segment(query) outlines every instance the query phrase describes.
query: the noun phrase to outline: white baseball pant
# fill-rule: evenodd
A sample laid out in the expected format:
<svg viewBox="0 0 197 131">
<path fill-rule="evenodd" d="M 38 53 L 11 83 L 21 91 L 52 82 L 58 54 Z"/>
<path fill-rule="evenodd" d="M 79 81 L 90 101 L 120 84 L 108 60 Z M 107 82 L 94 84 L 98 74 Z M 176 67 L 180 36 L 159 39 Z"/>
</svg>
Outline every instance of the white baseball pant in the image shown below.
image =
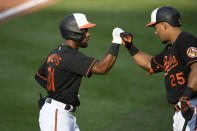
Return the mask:
<svg viewBox="0 0 197 131">
<path fill-rule="evenodd" d="M 67 106 L 63 103 L 59 102 L 52 99 L 51 103 L 49 103 L 45 102 L 45 103 L 40 111 L 39 122 L 40 127 L 41 131 L 80 131 L 80 130 L 76 122 L 76 117 L 72 115 L 72 112 L 67 110 L 65 110 L 65 106 Z"/>
</svg>

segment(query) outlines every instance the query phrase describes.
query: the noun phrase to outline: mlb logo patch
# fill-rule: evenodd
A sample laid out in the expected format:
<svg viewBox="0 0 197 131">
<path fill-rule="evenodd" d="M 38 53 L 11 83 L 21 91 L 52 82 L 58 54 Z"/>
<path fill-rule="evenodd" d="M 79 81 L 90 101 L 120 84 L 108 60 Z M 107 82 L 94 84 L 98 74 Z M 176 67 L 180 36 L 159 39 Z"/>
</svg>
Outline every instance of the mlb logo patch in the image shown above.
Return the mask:
<svg viewBox="0 0 197 131">
<path fill-rule="evenodd" d="M 192 58 L 197 57 L 197 48 L 195 47 L 190 47 L 187 49 L 187 53 L 188 57 Z"/>
</svg>

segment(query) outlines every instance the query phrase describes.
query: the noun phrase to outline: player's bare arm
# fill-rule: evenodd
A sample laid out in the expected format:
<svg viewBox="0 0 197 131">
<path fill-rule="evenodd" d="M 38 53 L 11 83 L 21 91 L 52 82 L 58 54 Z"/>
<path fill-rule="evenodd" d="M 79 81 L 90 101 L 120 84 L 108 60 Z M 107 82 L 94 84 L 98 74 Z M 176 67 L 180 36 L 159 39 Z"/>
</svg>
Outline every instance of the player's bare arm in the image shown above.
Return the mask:
<svg viewBox="0 0 197 131">
<path fill-rule="evenodd" d="M 97 61 L 93 67 L 92 72 L 94 74 L 106 74 L 112 67 L 116 60 L 116 57 L 110 54 L 106 54 L 101 60 Z"/>
<path fill-rule="evenodd" d="M 153 57 L 143 52 L 139 51 L 138 53 L 131 57 L 133 58 L 133 59 L 136 63 L 138 65 L 144 69 L 148 72 L 150 71 L 151 67 L 151 58 Z"/>
<path fill-rule="evenodd" d="M 189 76 L 188 83 L 188 87 L 192 88 L 194 91 L 197 91 L 197 76 L 196 78 L 197 74 L 197 63 L 195 63 L 191 65 L 190 68 L 191 71 Z"/>
<path fill-rule="evenodd" d="M 106 74 L 112 67 L 116 60 L 118 53 L 119 49 L 119 45 L 122 44 L 122 41 L 120 35 L 121 32 L 122 34 L 123 30 L 119 28 L 115 28 L 112 33 L 113 38 L 111 47 L 110 48 L 108 52 L 101 60 L 97 60 L 92 69 L 91 73 L 96 74 Z"/>
<path fill-rule="evenodd" d="M 187 121 L 191 120 L 194 112 L 194 108 L 189 105 L 191 105 L 189 100 L 192 99 L 192 98 L 197 90 L 197 76 L 196 78 L 197 70 L 197 63 L 192 63 L 194 64 L 190 65 L 190 69 L 191 71 L 189 75 L 188 81 L 188 85 L 184 91 L 183 95 L 179 98 L 179 100 L 181 103 L 181 112 L 186 121 Z"/>
<path fill-rule="evenodd" d="M 131 33 L 127 32 L 123 32 L 125 33 L 121 33 L 121 37 L 123 41 L 123 45 L 127 48 L 134 61 L 135 61 L 137 65 L 144 69 L 148 72 L 150 71 L 151 67 L 151 58 L 153 57 L 145 53 L 138 50 L 134 45 L 132 41 L 133 37 Z"/>
</svg>

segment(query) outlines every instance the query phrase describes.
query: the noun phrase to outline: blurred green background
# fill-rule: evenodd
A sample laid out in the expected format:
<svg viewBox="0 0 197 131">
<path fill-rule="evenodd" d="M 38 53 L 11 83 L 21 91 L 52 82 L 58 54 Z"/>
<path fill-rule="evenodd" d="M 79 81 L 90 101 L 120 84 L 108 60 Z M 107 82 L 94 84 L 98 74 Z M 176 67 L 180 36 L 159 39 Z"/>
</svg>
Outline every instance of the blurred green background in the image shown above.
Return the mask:
<svg viewBox="0 0 197 131">
<path fill-rule="evenodd" d="M 0 88 L 1 92 L 0 99 L 0 131 L 39 131 L 38 119 L 39 115 L 39 111 L 37 105 L 37 101 L 39 97 L 39 92 L 47 93 L 38 84 L 34 79 L 34 75 L 50 50 L 63 43 L 59 30 L 59 23 L 65 15 L 75 12 L 80 12 L 85 13 L 88 17 L 90 22 L 97 23 L 96 27 L 89 30 L 91 36 L 88 48 L 79 50 L 90 56 L 101 59 L 110 47 L 112 38 L 111 33 L 114 27 L 118 26 L 122 28 L 126 31 L 132 32 L 134 36 L 134 42 L 137 47 L 148 54 L 154 55 L 163 49 L 164 45 L 160 44 L 159 40 L 154 34 L 154 29 L 144 27 L 150 20 L 151 13 L 156 7 L 167 5 L 176 7 L 182 13 L 182 18 L 183 30 L 192 33 L 197 36 L 197 0 L 72 0 L 62 0 L 54 4 L 40 10 L 27 15 L 21 16 L 0 25 L 0 56 L 2 57 L 0 61 Z M 138 67 L 132 60 L 129 54 L 125 48 L 121 47 L 117 61 L 111 71 L 106 76 L 94 75 L 89 79 L 84 77 L 80 89 L 80 95 L 81 105 L 74 114 L 77 118 L 77 123 L 82 131 L 172 131 L 172 117 L 174 112 L 172 106 L 167 103 L 163 77 L 163 73 L 148 76 L 145 71 Z"/>
</svg>

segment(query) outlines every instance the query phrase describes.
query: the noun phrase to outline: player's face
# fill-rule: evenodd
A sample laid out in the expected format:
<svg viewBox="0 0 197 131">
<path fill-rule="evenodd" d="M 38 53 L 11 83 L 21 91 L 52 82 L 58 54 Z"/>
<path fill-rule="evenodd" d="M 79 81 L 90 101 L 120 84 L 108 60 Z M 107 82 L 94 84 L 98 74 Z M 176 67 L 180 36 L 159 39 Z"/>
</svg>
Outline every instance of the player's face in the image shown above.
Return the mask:
<svg viewBox="0 0 197 131">
<path fill-rule="evenodd" d="M 160 39 L 163 44 L 166 44 L 169 40 L 167 38 L 168 34 L 166 30 L 165 24 L 162 22 L 159 23 L 154 26 L 155 28 L 155 33 Z"/>
<path fill-rule="evenodd" d="M 85 34 L 85 38 L 79 43 L 79 47 L 84 48 L 88 47 L 88 42 L 90 35 L 89 31 L 88 33 L 88 28 L 83 29 L 81 31 Z"/>
</svg>

